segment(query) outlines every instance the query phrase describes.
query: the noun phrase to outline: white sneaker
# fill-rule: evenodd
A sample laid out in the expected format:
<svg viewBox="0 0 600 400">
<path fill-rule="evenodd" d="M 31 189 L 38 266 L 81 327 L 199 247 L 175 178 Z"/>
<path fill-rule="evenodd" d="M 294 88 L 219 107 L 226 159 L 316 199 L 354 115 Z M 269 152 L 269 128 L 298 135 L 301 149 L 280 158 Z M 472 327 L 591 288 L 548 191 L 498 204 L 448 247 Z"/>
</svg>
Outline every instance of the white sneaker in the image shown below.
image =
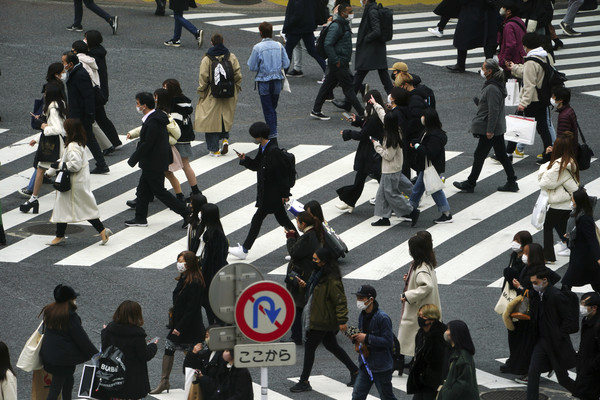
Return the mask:
<svg viewBox="0 0 600 400">
<path fill-rule="evenodd" d="M 326 75 L 324 74 L 322 78 L 322 79 L 317 81 L 318 84 L 323 84 L 323 83 L 325 80 Z"/>
<path fill-rule="evenodd" d="M 239 244 L 235 247 L 229 247 L 229 254 L 230 254 L 242 260 L 246 259 L 248 254 L 247 252 L 244 252 L 243 246 L 238 243 Z"/>
<path fill-rule="evenodd" d="M 291 256 L 287 255 L 286 257 L 285 255 L 285 260 L 288 261 L 292 260 L 291 259 Z"/>
<path fill-rule="evenodd" d="M 443 36 L 443 32 L 440 32 L 438 27 L 437 26 L 434 28 L 428 28 L 428 32 L 437 37 L 440 38 Z"/>
<path fill-rule="evenodd" d="M 369 202 L 371 205 L 375 205 L 376 203 L 376 197 L 372 197 L 369 201 Z"/>
<path fill-rule="evenodd" d="M 557 253 L 565 250 L 568 249 L 567 244 L 560 240 L 555 243 Z"/>
<path fill-rule="evenodd" d="M 341 202 L 334 205 L 340 210 L 347 211 L 348 213 L 352 213 L 354 208 L 355 207 L 350 206 L 344 202 Z"/>
<path fill-rule="evenodd" d="M 210 156 L 215 157 L 219 157 L 221 156 L 221 152 L 220 151 L 214 152 L 211 151 L 210 154 Z"/>
</svg>

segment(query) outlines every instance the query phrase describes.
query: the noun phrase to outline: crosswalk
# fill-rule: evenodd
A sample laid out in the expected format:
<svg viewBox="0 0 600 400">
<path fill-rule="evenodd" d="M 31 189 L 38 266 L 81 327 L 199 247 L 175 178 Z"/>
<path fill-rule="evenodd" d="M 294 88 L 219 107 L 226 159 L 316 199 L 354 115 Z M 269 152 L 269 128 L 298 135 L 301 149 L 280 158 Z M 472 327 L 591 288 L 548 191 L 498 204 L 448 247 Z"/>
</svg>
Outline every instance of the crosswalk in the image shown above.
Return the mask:
<svg viewBox="0 0 600 400">
<path fill-rule="evenodd" d="M 440 18 L 431 12 L 394 14 L 394 32 L 392 40 L 387 44 L 387 54 L 390 59 L 402 61 L 420 61 L 426 64 L 441 67 L 452 65 L 456 63 L 456 50 L 452 44 L 452 36 L 455 30 L 456 20 L 451 20 L 444 31 L 444 38 L 436 38 L 426 31 L 428 27 L 434 27 Z M 583 34 L 578 37 L 560 36 L 566 47 L 556 52 L 556 67 L 570 78 L 566 85 L 571 88 L 584 88 L 584 94 L 600 97 L 600 90 L 589 87 L 600 86 L 600 70 L 597 66 L 600 55 L 600 46 L 597 45 L 600 38 L 600 10 L 579 13 L 576 19 L 576 29 Z M 206 24 L 221 27 L 236 27 L 247 32 L 257 33 L 257 25 L 264 21 L 272 22 L 274 32 L 280 32 L 283 27 L 284 16 L 267 15 L 260 17 L 237 13 L 195 13 L 186 14 L 186 18 L 196 20 Z M 469 51 L 467 59 L 467 69 L 477 72 L 484 57 L 483 51 L 480 47 Z M 557 24 L 565 14 L 566 9 L 556 9 L 554 15 L 554 23 L 559 35 L 561 31 Z M 360 22 L 360 18 L 355 18 L 352 22 L 355 32 Z M 356 43 L 356 36 L 352 41 Z"/>
</svg>

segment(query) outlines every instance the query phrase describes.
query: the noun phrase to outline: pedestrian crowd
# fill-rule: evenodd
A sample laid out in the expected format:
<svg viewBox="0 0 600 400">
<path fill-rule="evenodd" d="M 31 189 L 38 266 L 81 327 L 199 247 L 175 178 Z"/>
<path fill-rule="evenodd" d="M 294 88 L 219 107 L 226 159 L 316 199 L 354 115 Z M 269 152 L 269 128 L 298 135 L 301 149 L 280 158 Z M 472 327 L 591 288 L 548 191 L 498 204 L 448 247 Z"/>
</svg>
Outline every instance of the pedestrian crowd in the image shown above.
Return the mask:
<svg viewBox="0 0 600 400">
<path fill-rule="evenodd" d="M 157 354 L 158 337 L 147 342 L 141 306 L 131 299 L 121 303 L 100 336 L 100 353 L 83 329 L 77 310 L 77 292 L 68 285 L 57 285 L 53 302 L 42 308 L 41 343 L 35 355 L 52 378 L 46 399 L 71 399 L 75 367 L 93 358 L 99 364 L 110 361 L 111 350 L 122 362 L 122 377 L 112 370 L 100 380 L 96 396 L 108 399 L 136 399 L 169 390 L 176 351 L 185 353 L 184 366 L 196 371 L 185 390 L 201 392 L 204 399 L 253 399 L 249 370 L 234 365 L 234 350 L 215 351 L 210 349 L 210 328 L 225 325 L 207 299 L 211 283 L 230 255 L 245 260 L 259 234 L 264 219 L 271 213 L 283 228 L 289 261 L 284 282 L 295 300 L 296 312 L 289 339 L 304 348 L 302 372 L 290 392 L 311 391 L 310 377 L 319 343 L 347 367 L 353 400 L 365 399 L 374 383 L 382 399 L 394 399 L 391 374 L 408 370 L 407 391 L 417 399 L 479 399 L 474 361 L 475 347 L 468 327 L 461 319 L 444 323 L 436 273 L 437 262 L 431 233 L 420 230 L 407 241 L 411 262 L 398 300 L 400 318 L 397 335 L 392 328 L 392 319 L 379 305 L 376 288 L 364 283 L 354 293 L 359 316 L 351 320 L 338 260 L 345 246 L 326 221 L 320 204 L 315 199 L 301 206 L 291 201 L 296 178 L 294 155 L 279 146 L 277 107 L 288 78 L 302 77 L 302 47 L 313 57 L 324 73 L 309 117 L 330 120 L 322 111 L 326 100 L 342 110 L 349 127 L 339 132 L 343 141 L 358 141 L 354 162 L 354 182 L 337 189 L 339 211 L 353 213 L 369 177 L 380 183 L 373 203 L 376 226 L 391 226 L 392 215 L 415 228 L 419 220 L 419 205 L 424 194 L 432 196 L 440 214 L 434 224 L 453 223 L 451 208 L 444 192 L 445 147 L 451 138 L 443 129 L 434 93 L 403 61 L 387 65 L 386 44 L 393 30 L 387 9 L 370 0 L 361 0 L 363 15 L 357 30 L 356 53 L 352 65 L 353 7 L 343 0 L 334 2 L 289 0 L 283 27 L 284 45 L 273 39 L 273 25 L 266 21 L 258 25 L 261 41 L 252 48 L 247 64 L 254 77 L 264 118 L 247 129 L 258 147 L 255 156 L 236 152 L 240 165 L 257 173 L 256 210 L 244 243 L 230 247 L 217 206 L 201 193 L 192 164 L 195 132 L 205 132 L 207 149 L 212 157 L 227 155 L 242 79 L 239 59 L 227 49 L 222 34 L 211 35 L 210 46 L 200 62 L 196 110 L 176 79 L 168 78 L 152 93 L 142 90 L 130 99 L 143 123 L 127 132 L 127 140 L 140 139 L 127 164 L 141 168 L 135 199 L 125 202 L 136 214 L 124 223 L 131 228 L 148 226 L 148 203 L 156 198 L 180 217 L 187 232 L 187 247 L 176 256 L 176 275 L 164 348 L 161 379 L 152 391 L 146 363 Z M 527 399 L 538 399 L 541 373 L 556 374 L 560 384 L 577 398 L 598 400 L 600 360 L 600 246 L 593 216 L 596 198 L 589 196 L 580 181 L 589 159 L 564 80 L 554 66 L 554 52 L 564 46 L 552 27 L 551 1 L 538 0 L 535 6 L 510 0 L 497 4 L 478 0 L 445 0 L 434 10 L 442 19 L 429 33 L 441 38 L 449 18 L 459 18 L 454 37 L 458 63 L 448 68 L 452 73 L 464 73 L 468 50 L 483 46 L 485 55 L 479 71 L 485 82 L 475 99 L 470 131 L 477 140 L 471 172 L 466 180 L 452 182 L 463 193 L 473 193 L 490 149 L 506 173 L 506 181 L 497 191 L 520 191 L 512 157 L 523 157 L 525 148 L 514 142 L 505 143 L 507 80 L 516 78 L 519 91 L 516 113 L 534 119 L 543 146 L 537 159 L 544 244 L 535 243 L 527 230 L 515 233 L 496 311 L 507 326 L 509 358 L 499 371 L 519 375 L 516 381 L 527 385 Z M 124 146 L 104 109 L 109 98 L 106 54 L 100 31 L 90 30 L 49 67 L 31 125 L 41 132 L 33 162 L 34 170 L 29 186 L 19 191 L 28 198 L 19 211 L 39 213 L 39 191 L 45 179 L 55 177 L 56 198 L 50 221 L 56 224 L 56 236 L 48 245 L 65 245 L 67 224 L 89 220 L 106 246 L 113 231 L 104 226 L 91 187 L 92 175 L 111 173 L 104 157 Z M 182 16 L 193 2 L 173 0 L 174 34 L 164 45 L 180 47 L 182 27 L 189 31 L 201 47 L 204 33 Z M 0 342 L 0 399 L 16 399 L 16 380 L 6 344 Z M 572 28 L 581 0 L 570 0 L 561 28 L 568 37 L 580 34 Z M 82 2 L 109 23 L 117 34 L 117 17 L 107 14 L 90 0 Z M 338 342 L 337 333 L 344 332 L 357 352 L 356 364 Z M 364 81 L 369 71 L 377 71 L 385 92 L 371 89 Z M 556 256 L 570 258 L 563 278 L 547 266 L 556 263 Z M 82 0 L 75 0 L 75 21 L 68 29 L 81 32 Z M 183 170 L 191 189 L 187 197 L 174 172 Z M 578 298 L 570 289 L 589 284 L 594 290 Z M 575 351 L 569 334 L 581 331 L 579 351 Z M 156 15 L 165 15 L 165 0 L 157 0 Z M 554 130 L 550 110 L 558 111 L 558 122 Z M 91 171 L 88 165 L 88 151 L 97 163 Z M 342 88 L 343 99 L 334 99 L 334 89 Z M 167 177 L 176 195 L 164 188 Z M 320 37 L 315 40 L 314 31 L 322 25 Z M 559 235 L 555 253 L 554 230 Z M 567 372 L 575 367 L 576 380 Z"/>
</svg>

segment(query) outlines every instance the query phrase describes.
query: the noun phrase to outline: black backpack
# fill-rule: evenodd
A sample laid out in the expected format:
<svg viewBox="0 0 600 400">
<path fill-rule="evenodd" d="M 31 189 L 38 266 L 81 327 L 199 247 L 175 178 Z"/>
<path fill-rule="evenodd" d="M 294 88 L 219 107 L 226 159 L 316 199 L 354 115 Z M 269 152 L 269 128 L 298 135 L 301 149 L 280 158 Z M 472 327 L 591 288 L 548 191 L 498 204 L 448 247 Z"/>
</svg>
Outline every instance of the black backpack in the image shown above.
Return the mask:
<svg viewBox="0 0 600 400">
<path fill-rule="evenodd" d="M 216 98 L 230 98 L 235 96 L 235 85 L 233 65 L 229 59 L 230 54 L 228 51 L 220 61 L 216 58 L 207 54 L 207 55 L 211 61 L 210 70 L 210 87 L 212 96 Z"/>
<path fill-rule="evenodd" d="M 284 148 L 281 148 L 280 150 L 284 157 L 283 158 L 285 164 L 286 172 L 285 176 L 286 178 L 286 186 L 290 188 L 294 186 L 296 182 L 297 174 L 295 164 L 295 156 Z"/>
<path fill-rule="evenodd" d="M 541 89 L 536 87 L 539 101 L 546 106 L 550 105 L 550 99 L 552 96 L 552 89 L 555 87 L 564 87 L 565 83 L 568 79 L 565 74 L 560 72 L 548 63 L 543 61 L 536 57 L 526 57 L 523 61 L 533 61 L 541 65 L 544 71 L 544 76 Z"/>
<path fill-rule="evenodd" d="M 379 3 L 377 11 L 379 12 L 380 22 L 381 35 L 381 39 L 386 42 L 392 40 L 393 34 L 393 10 L 389 8 L 385 7 Z"/>
<path fill-rule="evenodd" d="M 315 45 L 317 52 L 322 58 L 327 59 L 327 55 L 325 51 L 324 44 L 327 33 L 331 24 L 338 22 L 334 19 L 330 24 L 324 27 L 323 28 L 320 33 L 316 41 L 316 45 Z"/>
<path fill-rule="evenodd" d="M 125 374 L 126 368 L 123 361 L 123 353 L 119 348 L 111 344 L 102 354 L 98 360 L 98 365 L 96 371 L 96 377 L 98 380 L 98 389 L 110 392 L 117 392 L 123 389 L 125 381 Z"/>
</svg>

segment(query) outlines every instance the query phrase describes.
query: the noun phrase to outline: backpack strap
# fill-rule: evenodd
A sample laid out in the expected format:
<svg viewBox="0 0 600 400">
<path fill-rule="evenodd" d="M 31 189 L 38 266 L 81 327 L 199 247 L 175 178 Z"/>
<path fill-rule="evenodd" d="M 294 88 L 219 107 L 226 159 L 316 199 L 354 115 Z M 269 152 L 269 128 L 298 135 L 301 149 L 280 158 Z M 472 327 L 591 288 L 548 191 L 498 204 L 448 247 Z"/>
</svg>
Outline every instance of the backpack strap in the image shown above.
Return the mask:
<svg viewBox="0 0 600 400">
<path fill-rule="evenodd" d="M 581 137 L 584 144 L 586 143 L 586 141 L 582 131 L 578 122 L 577 120 L 576 124 L 577 124 L 578 131 Z"/>
</svg>

